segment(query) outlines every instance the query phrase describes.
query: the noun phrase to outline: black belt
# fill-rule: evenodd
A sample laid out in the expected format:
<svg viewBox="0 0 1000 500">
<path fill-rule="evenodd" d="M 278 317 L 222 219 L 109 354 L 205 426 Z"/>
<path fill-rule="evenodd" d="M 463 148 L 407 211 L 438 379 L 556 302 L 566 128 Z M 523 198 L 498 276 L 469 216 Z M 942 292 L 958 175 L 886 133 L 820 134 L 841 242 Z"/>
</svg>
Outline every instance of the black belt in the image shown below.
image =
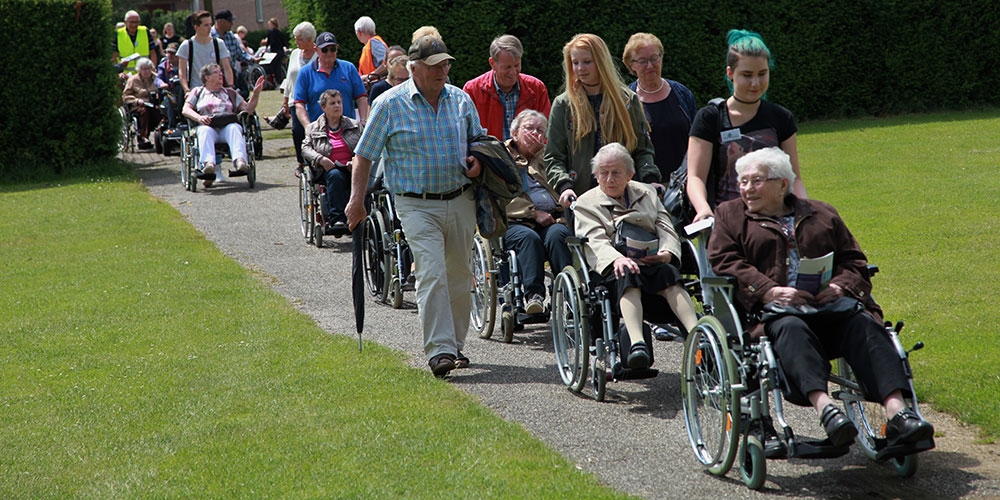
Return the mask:
<svg viewBox="0 0 1000 500">
<path fill-rule="evenodd" d="M 428 200 L 450 200 L 456 198 L 469 188 L 472 184 L 465 184 L 460 188 L 449 192 L 441 193 L 410 193 L 408 192 L 400 193 L 401 196 Z"/>
</svg>

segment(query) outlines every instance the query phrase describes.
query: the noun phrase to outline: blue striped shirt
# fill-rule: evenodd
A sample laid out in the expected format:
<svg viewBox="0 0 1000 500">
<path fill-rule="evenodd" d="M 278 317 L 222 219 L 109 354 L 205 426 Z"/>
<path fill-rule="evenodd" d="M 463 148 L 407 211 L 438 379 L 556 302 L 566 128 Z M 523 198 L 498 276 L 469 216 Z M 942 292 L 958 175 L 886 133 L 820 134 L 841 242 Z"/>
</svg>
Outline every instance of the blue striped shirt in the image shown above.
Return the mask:
<svg viewBox="0 0 1000 500">
<path fill-rule="evenodd" d="M 437 113 L 419 92 L 412 78 L 382 94 L 370 112 L 367 124 L 354 153 L 369 159 L 382 158 L 385 169 L 385 185 L 393 193 L 446 193 L 455 190 L 470 182 L 463 172 L 470 138 L 487 133 L 480 123 L 477 110 L 468 95 L 459 88 L 446 84 L 439 97 Z"/>
</svg>

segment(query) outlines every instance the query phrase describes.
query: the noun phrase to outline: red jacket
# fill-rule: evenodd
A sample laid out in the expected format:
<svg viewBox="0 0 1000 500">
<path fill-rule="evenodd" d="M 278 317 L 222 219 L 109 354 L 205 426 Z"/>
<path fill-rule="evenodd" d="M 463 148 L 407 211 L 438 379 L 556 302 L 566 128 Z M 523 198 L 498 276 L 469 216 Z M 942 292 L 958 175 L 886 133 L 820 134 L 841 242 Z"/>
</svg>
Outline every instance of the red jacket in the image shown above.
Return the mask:
<svg viewBox="0 0 1000 500">
<path fill-rule="evenodd" d="M 463 89 L 472 99 L 478 111 L 482 126 L 487 129 L 488 134 L 503 140 L 504 107 L 497 93 L 494 82 L 494 71 L 491 70 L 465 83 Z M 546 88 L 543 82 L 532 76 L 521 73 L 518 78 L 520 90 L 520 95 L 516 109 L 515 116 L 525 109 L 534 109 L 548 117 L 551 107 L 551 102 Z"/>
</svg>

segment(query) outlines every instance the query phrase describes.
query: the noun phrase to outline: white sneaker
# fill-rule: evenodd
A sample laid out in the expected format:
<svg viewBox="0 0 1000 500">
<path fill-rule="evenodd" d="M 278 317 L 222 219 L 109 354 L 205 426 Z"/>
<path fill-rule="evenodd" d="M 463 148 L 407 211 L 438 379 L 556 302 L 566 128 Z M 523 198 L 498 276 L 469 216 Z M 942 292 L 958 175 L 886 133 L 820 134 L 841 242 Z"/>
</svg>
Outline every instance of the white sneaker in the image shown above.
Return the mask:
<svg viewBox="0 0 1000 500">
<path fill-rule="evenodd" d="M 539 314 L 544 312 L 544 299 L 538 294 L 531 294 L 528 298 L 525 310 L 526 314 Z"/>
</svg>

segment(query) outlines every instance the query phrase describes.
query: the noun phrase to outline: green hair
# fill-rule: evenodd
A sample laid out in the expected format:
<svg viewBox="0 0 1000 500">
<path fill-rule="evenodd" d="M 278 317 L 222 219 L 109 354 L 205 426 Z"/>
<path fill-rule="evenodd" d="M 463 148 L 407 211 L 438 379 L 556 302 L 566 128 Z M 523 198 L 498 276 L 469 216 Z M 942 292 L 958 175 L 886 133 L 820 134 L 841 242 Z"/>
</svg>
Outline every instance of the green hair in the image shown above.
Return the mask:
<svg viewBox="0 0 1000 500">
<path fill-rule="evenodd" d="M 768 48 L 760 34 L 752 31 L 737 29 L 732 29 L 727 34 L 727 67 L 735 68 L 741 56 L 760 57 L 765 57 L 768 61 L 768 66 L 770 70 L 774 70 L 774 64 L 770 49 Z M 727 84 L 730 90 L 733 91 L 733 82 L 726 77 Z"/>
</svg>

